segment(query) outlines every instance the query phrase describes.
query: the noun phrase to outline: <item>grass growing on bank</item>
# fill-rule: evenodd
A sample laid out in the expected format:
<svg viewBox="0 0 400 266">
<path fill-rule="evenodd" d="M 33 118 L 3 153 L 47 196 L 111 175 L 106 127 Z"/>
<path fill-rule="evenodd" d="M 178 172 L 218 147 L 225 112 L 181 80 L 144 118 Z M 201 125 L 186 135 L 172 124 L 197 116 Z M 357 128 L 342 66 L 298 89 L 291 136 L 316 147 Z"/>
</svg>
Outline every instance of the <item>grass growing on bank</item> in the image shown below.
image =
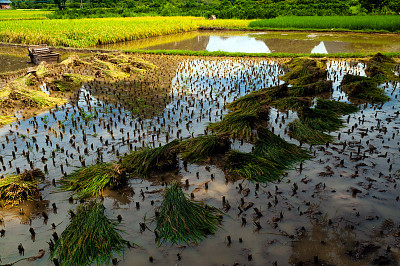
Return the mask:
<svg viewBox="0 0 400 266">
<path fill-rule="evenodd" d="M 94 165 L 78 169 L 61 180 L 61 189 L 69 191 L 76 191 L 77 195 L 81 198 L 85 198 L 97 195 L 101 193 L 106 187 L 113 189 L 120 187 L 126 183 L 126 178 L 125 171 L 119 164 L 105 163 L 99 163 Z"/>
<path fill-rule="evenodd" d="M 5 20 L 22 20 L 43 19 L 47 19 L 47 17 L 46 16 L 52 13 L 53 13 L 53 11 L 33 10 L 0 10 L 0 21 Z"/>
<path fill-rule="evenodd" d="M 199 202 L 192 201 L 186 197 L 179 183 L 174 181 L 169 188 L 166 188 L 164 195 L 164 199 L 162 202 L 157 220 L 156 230 L 159 236 L 158 241 L 159 245 L 168 242 L 172 244 L 190 244 L 190 242 L 197 243 L 207 237 L 207 235 L 214 234 L 217 229 L 222 218 L 217 214 L 221 212 L 215 208 Z"/>
<path fill-rule="evenodd" d="M 100 203 L 91 201 L 89 204 L 79 205 L 75 216 L 56 242 L 54 247 L 50 255 L 51 258 L 57 258 L 61 265 L 90 265 L 94 262 L 98 265 L 109 264 L 114 250 L 117 254 L 123 253 L 124 249 L 128 242 L 122 238 L 117 228 L 117 222 L 107 218 L 104 213 L 105 207 Z"/>
<path fill-rule="evenodd" d="M 315 30 L 315 29 L 322 30 L 340 30 L 363 31 L 367 32 L 372 31 L 400 32 L 400 16 L 288 16 L 286 17 L 277 17 L 277 18 L 254 21 L 249 24 L 249 28 L 266 29 L 292 29 Z"/>
</svg>

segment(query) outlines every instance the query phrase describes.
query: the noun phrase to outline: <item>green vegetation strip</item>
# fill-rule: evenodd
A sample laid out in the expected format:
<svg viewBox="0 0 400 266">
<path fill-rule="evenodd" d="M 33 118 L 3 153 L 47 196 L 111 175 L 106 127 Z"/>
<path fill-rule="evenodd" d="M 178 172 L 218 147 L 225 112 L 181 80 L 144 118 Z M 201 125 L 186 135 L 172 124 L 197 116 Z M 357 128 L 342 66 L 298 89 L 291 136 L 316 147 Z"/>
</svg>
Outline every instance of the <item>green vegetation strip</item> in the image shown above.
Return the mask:
<svg viewBox="0 0 400 266">
<path fill-rule="evenodd" d="M 249 27 L 260 29 L 271 29 L 275 28 L 284 29 L 294 29 L 313 30 L 317 29 L 322 30 L 340 30 L 361 31 L 365 32 L 372 31 L 400 32 L 400 16 L 393 15 L 395 16 L 285 16 L 269 19 L 254 21 L 249 24 Z"/>
<path fill-rule="evenodd" d="M 159 245 L 168 242 L 172 244 L 178 244 L 185 243 L 189 245 L 192 242 L 196 244 L 207 236 L 207 235 L 214 234 L 218 228 L 221 220 L 221 212 L 217 209 L 199 202 L 192 201 L 186 197 L 182 190 L 181 186 L 177 181 L 173 181 L 170 187 L 165 189 L 164 196 L 159 212 L 156 229 L 159 238 L 158 241 Z"/>
<path fill-rule="evenodd" d="M 130 243 L 122 238 L 117 228 L 117 222 L 107 218 L 104 213 L 105 207 L 100 203 L 92 201 L 86 204 L 78 206 L 77 212 L 75 216 L 56 242 L 50 256 L 52 258 L 57 258 L 61 265 L 91 265 L 94 261 L 97 265 L 104 264 L 109 264 L 112 257 L 113 251 L 117 252 L 120 256 L 123 253 L 125 246 Z"/>
</svg>

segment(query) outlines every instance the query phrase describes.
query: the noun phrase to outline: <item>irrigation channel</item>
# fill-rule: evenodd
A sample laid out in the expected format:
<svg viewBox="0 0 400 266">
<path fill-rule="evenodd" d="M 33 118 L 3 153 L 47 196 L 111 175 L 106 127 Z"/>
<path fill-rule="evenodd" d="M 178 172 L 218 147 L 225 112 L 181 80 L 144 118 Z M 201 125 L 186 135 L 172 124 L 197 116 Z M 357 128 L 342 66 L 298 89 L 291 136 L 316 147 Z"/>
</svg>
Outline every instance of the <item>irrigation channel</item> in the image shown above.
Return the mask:
<svg viewBox="0 0 400 266">
<path fill-rule="evenodd" d="M 119 214 L 122 218 L 119 226 L 125 239 L 136 244 L 135 248 L 127 248 L 123 255 L 113 254 L 123 265 L 275 265 L 297 264 L 310 265 L 362 265 L 384 262 L 395 266 L 400 259 L 400 241 L 399 192 L 397 171 L 400 167 L 399 143 L 400 109 L 398 84 L 386 83 L 381 85 L 391 100 L 383 104 L 359 103 L 360 111 L 344 117 L 345 127 L 331 133 L 336 139 L 328 145 L 302 145 L 314 157 L 284 174 L 279 180 L 264 184 L 253 183 L 230 175 L 221 167 L 218 157 L 209 162 L 186 165 L 179 159 L 179 168 L 143 179 L 130 178 L 127 186 L 117 191 L 107 190 L 103 194 L 107 217 L 116 219 Z M 124 154 L 145 146 L 157 147 L 175 139 L 184 139 L 209 133 L 206 126 L 211 122 L 220 121 L 228 112 L 225 105 L 253 91 L 284 83 L 277 77 L 286 73 L 279 59 L 186 58 L 182 57 L 171 79 L 169 90 L 152 95 L 147 92 L 145 84 L 91 82 L 82 86 L 78 94 L 68 103 L 31 118 L 0 127 L 1 176 L 33 167 L 46 170 L 46 179 L 40 183 L 41 200 L 26 202 L 17 207 L 0 208 L 2 234 L 0 240 L 0 257 L 3 264 L 12 263 L 22 258 L 17 249 L 19 244 L 23 244 L 25 257 L 35 256 L 41 248 L 47 251 L 43 258 L 30 262 L 22 261 L 14 265 L 54 265 L 49 259 L 48 244 L 55 232 L 60 235 L 70 222 L 69 210 L 75 210 L 81 201 L 71 198 L 72 193 L 60 191 L 58 183 L 63 176 L 84 165 L 88 166 L 98 161 L 111 162 Z M 165 244 L 159 247 L 155 244 L 154 225 L 150 220 L 162 200 L 162 191 L 170 180 L 188 181 L 190 185 L 183 190 L 196 199 L 222 210 L 225 214 L 220 229 L 196 246 Z M 333 92 L 323 96 L 343 102 L 352 102 L 339 86 L 345 73 L 365 76 L 364 62 L 327 60 L 328 80 L 333 80 Z M 271 107 L 268 128 L 289 142 L 300 145 L 298 141 L 287 136 L 287 125 L 298 117 L 295 111 L 280 111 Z M 235 140 L 231 148 L 249 153 L 254 145 Z M 139 87 L 146 92 L 142 98 L 130 94 Z M 250 202 L 254 204 L 252 208 L 243 209 Z M 131 108 L 132 100 L 139 109 Z M 230 207 L 222 203 L 223 196 Z M 30 233 L 30 228 L 34 228 L 35 236 Z M 147 228 L 141 227 L 139 223 L 145 223 Z"/>
</svg>

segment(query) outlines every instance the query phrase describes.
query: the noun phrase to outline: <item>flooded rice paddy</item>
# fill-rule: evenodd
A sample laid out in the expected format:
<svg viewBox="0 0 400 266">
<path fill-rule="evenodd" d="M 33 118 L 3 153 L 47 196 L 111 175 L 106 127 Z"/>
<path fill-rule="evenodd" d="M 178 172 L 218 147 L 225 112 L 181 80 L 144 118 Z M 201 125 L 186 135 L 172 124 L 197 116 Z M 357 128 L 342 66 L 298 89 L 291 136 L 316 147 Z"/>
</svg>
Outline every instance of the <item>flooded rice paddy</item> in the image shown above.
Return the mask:
<svg viewBox="0 0 400 266">
<path fill-rule="evenodd" d="M 175 50 L 208 51 L 240 52 L 247 53 L 319 53 L 323 54 L 340 53 L 355 53 L 400 52 L 400 37 L 396 34 L 372 34 L 360 33 L 318 32 L 303 32 L 277 31 L 257 32 L 225 31 L 197 31 L 170 35 L 127 42 L 98 46 L 99 48 L 118 49 Z"/>
<path fill-rule="evenodd" d="M 398 174 L 400 167 L 400 141 L 399 84 L 381 84 L 391 100 L 384 104 L 375 105 L 357 102 L 362 107 L 360 111 L 344 118 L 347 126 L 332 134 L 336 139 L 332 144 L 315 146 L 303 145 L 315 157 L 290 171 L 278 181 L 263 185 L 233 178 L 221 167 L 218 158 L 206 163 L 185 165 L 180 161 L 178 170 L 152 176 L 147 179 L 131 178 L 127 187 L 118 191 L 106 190 L 103 194 L 107 217 L 115 218 L 122 215 L 121 228 L 125 239 L 137 244 L 136 248 L 126 249 L 124 256 L 115 254 L 121 265 L 312 265 L 364 265 L 385 262 L 389 265 L 397 265 L 400 260 L 400 227 Z M 47 172 L 45 180 L 40 184 L 42 200 L 15 207 L 0 208 L 0 258 L 3 265 L 21 259 L 17 248 L 20 242 L 25 250 L 25 257 L 35 256 L 41 248 L 47 251 L 44 257 L 32 262 L 22 261 L 14 265 L 53 265 L 49 260 L 48 243 L 56 231 L 59 236 L 69 223 L 69 210 L 75 210 L 80 201 L 71 198 L 71 193 L 59 191 L 58 180 L 80 167 L 101 161 L 108 162 L 118 160 L 119 156 L 147 145 L 156 147 L 174 139 L 181 139 L 206 134 L 208 123 L 218 121 L 227 113 L 225 105 L 240 97 L 258 89 L 282 84 L 278 77 L 285 73 L 280 60 L 244 59 L 181 58 L 171 77 L 168 89 L 150 90 L 147 83 L 120 82 L 116 83 L 95 81 L 84 85 L 69 103 L 34 117 L 0 128 L 0 140 L 1 176 L 32 168 L 39 168 Z M 154 231 L 155 223 L 150 223 L 162 199 L 162 190 L 170 180 L 189 181 L 186 193 L 226 212 L 221 229 L 194 247 L 164 245 L 157 248 Z M 346 102 L 353 102 L 338 87 L 345 73 L 364 75 L 365 66 L 362 62 L 344 61 L 327 61 L 328 79 L 333 80 L 333 93 L 324 97 Z M 298 117 L 295 111 L 282 112 L 272 108 L 270 113 L 269 128 L 286 140 L 299 145 L 296 140 L 288 138 L 286 125 Z M 253 145 L 234 141 L 232 148 L 249 153 Z M 237 208 L 251 202 L 261 211 L 261 215 L 252 208 L 245 210 Z M 142 232 L 139 224 L 145 222 L 148 227 Z M 33 238 L 29 231 L 31 227 L 37 232 Z M 222 205 L 223 196 L 231 208 Z"/>
</svg>

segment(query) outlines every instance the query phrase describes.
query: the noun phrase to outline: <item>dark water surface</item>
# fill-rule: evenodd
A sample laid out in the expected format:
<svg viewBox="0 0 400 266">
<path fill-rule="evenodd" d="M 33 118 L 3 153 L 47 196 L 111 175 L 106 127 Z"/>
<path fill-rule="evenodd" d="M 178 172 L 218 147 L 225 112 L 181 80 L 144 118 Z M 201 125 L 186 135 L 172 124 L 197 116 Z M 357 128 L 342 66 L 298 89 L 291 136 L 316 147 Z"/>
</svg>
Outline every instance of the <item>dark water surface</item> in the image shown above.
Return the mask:
<svg viewBox="0 0 400 266">
<path fill-rule="evenodd" d="M 260 32 L 224 31 L 197 31 L 170 35 L 134 41 L 98 46 L 100 48 L 125 49 L 166 50 L 216 51 L 254 53 L 319 53 L 326 54 L 330 53 L 389 52 L 400 52 L 400 35 L 396 34 L 372 34 L 360 33 L 296 32 L 280 31 Z"/>
</svg>

